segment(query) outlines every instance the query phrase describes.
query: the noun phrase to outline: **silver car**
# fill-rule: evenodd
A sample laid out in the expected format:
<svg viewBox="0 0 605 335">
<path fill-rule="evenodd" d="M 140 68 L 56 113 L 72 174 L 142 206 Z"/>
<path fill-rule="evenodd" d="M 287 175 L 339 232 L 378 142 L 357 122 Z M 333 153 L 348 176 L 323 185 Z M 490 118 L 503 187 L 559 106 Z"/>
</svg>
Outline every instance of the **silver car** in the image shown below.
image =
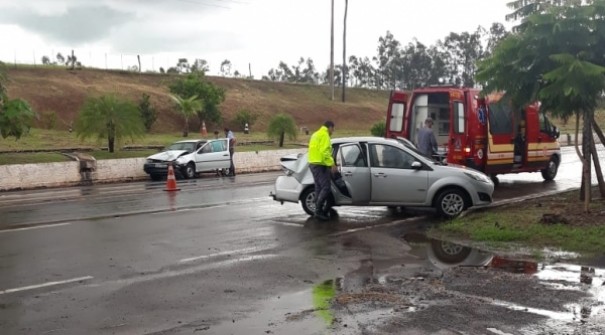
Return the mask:
<svg viewBox="0 0 605 335">
<path fill-rule="evenodd" d="M 485 174 L 467 167 L 448 165 L 427 158 L 410 145 L 395 140 L 376 137 L 351 137 L 332 139 L 333 153 L 339 172 L 332 184 L 332 193 L 328 206 L 344 206 L 433 207 L 442 217 L 453 218 L 471 206 L 484 206 L 491 203 L 494 184 Z M 296 203 L 300 201 L 305 212 L 312 216 L 315 211 L 314 181 L 308 165 L 307 154 L 303 154 L 296 157 L 284 157 L 281 162 L 286 174 L 277 178 L 274 190 L 271 195 L 275 201 Z"/>
</svg>

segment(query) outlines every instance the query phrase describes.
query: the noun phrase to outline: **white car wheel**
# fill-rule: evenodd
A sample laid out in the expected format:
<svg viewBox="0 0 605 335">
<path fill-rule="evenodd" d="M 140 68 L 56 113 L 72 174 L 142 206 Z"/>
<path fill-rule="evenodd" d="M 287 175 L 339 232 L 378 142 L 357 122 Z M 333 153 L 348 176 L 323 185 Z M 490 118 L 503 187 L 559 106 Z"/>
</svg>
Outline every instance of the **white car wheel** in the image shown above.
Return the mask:
<svg viewBox="0 0 605 335">
<path fill-rule="evenodd" d="M 190 179 L 195 178 L 196 173 L 194 164 L 192 163 L 190 163 L 186 165 L 184 169 L 184 176 L 186 179 Z"/>
<path fill-rule="evenodd" d="M 454 189 L 444 191 L 440 194 L 436 204 L 437 210 L 442 217 L 449 218 L 453 218 L 459 215 L 466 207 L 465 202 L 465 196 L 461 191 Z"/>
</svg>

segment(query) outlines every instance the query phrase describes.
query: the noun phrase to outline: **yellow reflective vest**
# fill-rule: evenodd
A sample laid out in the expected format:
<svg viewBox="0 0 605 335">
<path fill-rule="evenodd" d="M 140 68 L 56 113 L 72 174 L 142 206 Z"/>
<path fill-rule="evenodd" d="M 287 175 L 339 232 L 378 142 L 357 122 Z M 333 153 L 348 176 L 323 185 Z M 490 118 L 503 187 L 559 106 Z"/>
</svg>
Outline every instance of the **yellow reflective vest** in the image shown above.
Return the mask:
<svg viewBox="0 0 605 335">
<path fill-rule="evenodd" d="M 310 164 L 318 165 L 322 165 L 330 167 L 334 165 L 334 160 L 332 156 L 332 150 L 329 132 L 327 126 L 322 126 L 320 129 L 313 133 L 310 139 L 309 143 L 308 160 Z"/>
</svg>

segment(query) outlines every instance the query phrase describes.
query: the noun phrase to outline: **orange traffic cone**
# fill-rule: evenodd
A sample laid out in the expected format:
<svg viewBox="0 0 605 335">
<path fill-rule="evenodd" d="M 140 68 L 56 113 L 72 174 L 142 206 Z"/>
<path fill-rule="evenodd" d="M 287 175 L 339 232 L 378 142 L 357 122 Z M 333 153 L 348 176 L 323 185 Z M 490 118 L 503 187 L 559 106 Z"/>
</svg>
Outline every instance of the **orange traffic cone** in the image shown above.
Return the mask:
<svg viewBox="0 0 605 335">
<path fill-rule="evenodd" d="M 172 164 L 169 164 L 168 168 L 168 172 L 166 186 L 165 191 L 177 191 L 181 190 L 177 187 L 173 166 Z"/>
<path fill-rule="evenodd" d="M 202 122 L 201 135 L 203 136 L 207 136 L 207 129 L 205 123 L 205 121 Z"/>
</svg>

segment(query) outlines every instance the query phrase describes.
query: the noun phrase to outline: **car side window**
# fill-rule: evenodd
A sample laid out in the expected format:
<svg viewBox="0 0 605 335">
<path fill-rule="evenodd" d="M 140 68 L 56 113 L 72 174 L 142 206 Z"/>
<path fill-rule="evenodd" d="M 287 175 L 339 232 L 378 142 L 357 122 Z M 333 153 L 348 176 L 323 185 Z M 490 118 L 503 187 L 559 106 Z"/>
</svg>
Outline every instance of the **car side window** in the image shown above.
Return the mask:
<svg viewBox="0 0 605 335">
<path fill-rule="evenodd" d="M 411 165 L 415 160 L 413 156 L 406 152 L 398 148 L 388 145 L 374 144 L 370 146 L 371 166 L 374 167 L 386 168 L 407 169 L 411 169 Z"/>
<path fill-rule="evenodd" d="M 363 152 L 358 145 L 345 145 L 347 146 L 342 146 L 340 151 L 342 162 L 342 166 L 347 167 L 367 167 L 366 161 L 364 157 Z"/>
<path fill-rule="evenodd" d="M 202 154 L 206 153 L 210 153 L 212 152 L 212 148 L 211 143 L 208 143 L 202 147 L 201 150 L 198 151 L 198 153 Z"/>
<path fill-rule="evenodd" d="M 225 151 L 225 140 L 217 140 L 211 142 L 212 148 L 212 152 L 218 152 Z"/>
</svg>

